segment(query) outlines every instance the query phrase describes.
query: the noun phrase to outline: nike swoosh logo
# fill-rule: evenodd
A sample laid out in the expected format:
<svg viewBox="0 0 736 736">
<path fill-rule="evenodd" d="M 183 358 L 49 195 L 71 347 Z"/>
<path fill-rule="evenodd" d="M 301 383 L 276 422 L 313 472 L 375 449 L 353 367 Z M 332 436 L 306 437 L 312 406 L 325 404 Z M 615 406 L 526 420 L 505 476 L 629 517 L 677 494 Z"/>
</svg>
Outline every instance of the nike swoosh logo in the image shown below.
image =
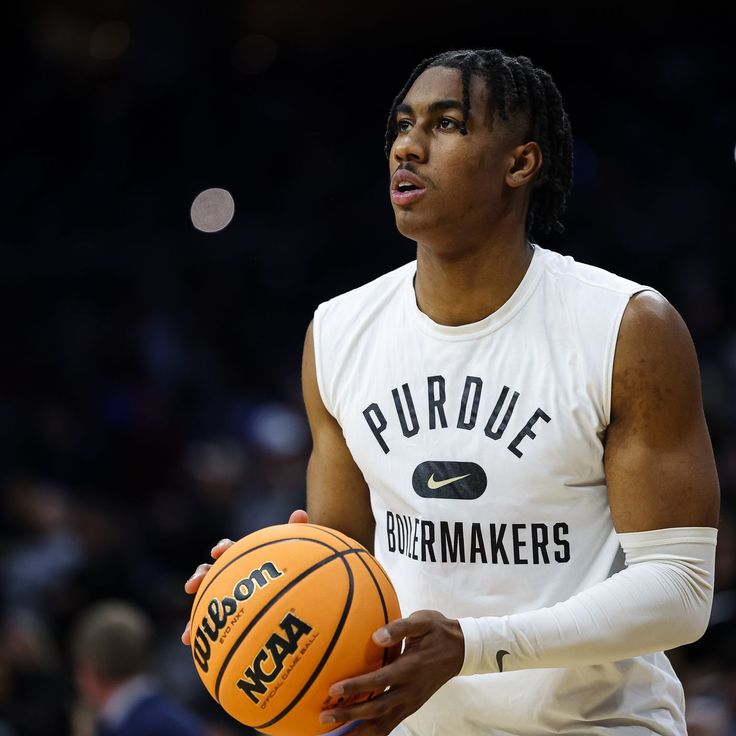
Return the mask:
<svg viewBox="0 0 736 736">
<path fill-rule="evenodd" d="M 503 650 L 499 650 L 496 655 L 496 659 L 499 671 L 499 672 L 503 672 L 503 657 L 510 654 L 510 652 Z"/>
<path fill-rule="evenodd" d="M 413 471 L 411 481 L 414 492 L 420 497 L 433 500 L 433 504 L 440 499 L 468 500 L 477 499 L 487 490 L 487 477 L 483 468 L 476 463 L 467 461 L 428 460 L 419 463 Z"/>
<path fill-rule="evenodd" d="M 435 480 L 433 472 L 427 482 L 428 488 L 431 490 L 436 490 L 459 480 L 470 476 L 471 474 L 462 475 L 439 481 Z"/>
</svg>

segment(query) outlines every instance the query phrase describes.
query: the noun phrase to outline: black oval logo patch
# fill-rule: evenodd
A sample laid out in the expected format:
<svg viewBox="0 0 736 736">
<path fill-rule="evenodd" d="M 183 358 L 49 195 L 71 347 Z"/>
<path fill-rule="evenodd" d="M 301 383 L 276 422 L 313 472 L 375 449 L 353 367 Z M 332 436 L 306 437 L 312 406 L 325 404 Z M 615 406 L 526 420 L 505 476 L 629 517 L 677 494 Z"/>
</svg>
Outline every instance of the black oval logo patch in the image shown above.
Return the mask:
<svg viewBox="0 0 736 736">
<path fill-rule="evenodd" d="M 445 461 L 426 461 L 417 466 L 412 477 L 413 488 L 418 495 L 425 498 L 456 499 L 472 500 L 481 496 L 487 488 L 487 477 L 482 467 L 475 463 L 469 462 Z"/>
</svg>

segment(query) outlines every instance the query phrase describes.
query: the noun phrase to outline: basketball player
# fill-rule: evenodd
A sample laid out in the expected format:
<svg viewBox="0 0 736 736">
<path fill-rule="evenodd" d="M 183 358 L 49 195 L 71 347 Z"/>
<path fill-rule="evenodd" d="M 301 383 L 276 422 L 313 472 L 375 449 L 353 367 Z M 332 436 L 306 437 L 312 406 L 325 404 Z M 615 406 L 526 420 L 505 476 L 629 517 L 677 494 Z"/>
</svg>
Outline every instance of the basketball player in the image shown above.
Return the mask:
<svg viewBox="0 0 736 736">
<path fill-rule="evenodd" d="M 558 90 L 549 75 L 524 57 L 511 58 L 496 50 L 448 52 L 420 63 L 394 101 L 386 134 L 391 200 L 399 232 L 417 243 L 417 260 L 319 306 L 306 336 L 302 388 L 314 443 L 307 476 L 309 520 L 344 531 L 375 552 L 396 586 L 405 616 L 373 634 L 383 647 L 404 639 L 404 652 L 392 665 L 332 686 L 334 698 L 370 691 L 383 693 L 369 702 L 324 711 L 323 722 L 361 721 L 354 736 L 481 736 L 563 734 L 685 734 L 683 691 L 663 651 L 698 639 L 707 625 L 711 603 L 719 496 L 714 460 L 702 408 L 697 360 L 688 330 L 674 308 L 656 291 L 543 248 L 531 236 L 558 230 L 571 184 L 571 132 Z M 185 587 L 193 593 L 207 568 L 202 565 Z M 225 540 L 212 551 L 216 557 L 230 544 Z"/>
</svg>

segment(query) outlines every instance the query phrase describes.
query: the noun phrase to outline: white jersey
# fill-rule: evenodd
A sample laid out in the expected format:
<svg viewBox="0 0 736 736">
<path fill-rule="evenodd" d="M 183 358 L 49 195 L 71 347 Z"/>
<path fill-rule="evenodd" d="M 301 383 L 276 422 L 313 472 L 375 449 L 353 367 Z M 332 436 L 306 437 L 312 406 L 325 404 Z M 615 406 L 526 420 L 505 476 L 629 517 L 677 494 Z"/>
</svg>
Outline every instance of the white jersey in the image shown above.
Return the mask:
<svg viewBox="0 0 736 736">
<path fill-rule="evenodd" d="M 613 358 L 622 315 L 632 294 L 647 288 L 535 245 L 530 267 L 513 295 L 501 308 L 480 322 L 454 327 L 435 323 L 417 308 L 413 286 L 415 261 L 318 306 L 313 327 L 318 384 L 325 407 L 339 422 L 349 449 L 367 482 L 376 523 L 375 553 L 397 588 L 403 616 L 420 609 L 435 609 L 449 617 L 500 616 L 550 606 L 604 580 L 620 567 L 619 545 L 611 523 L 603 461 L 604 435 L 609 422 Z M 622 661 L 572 669 L 541 669 L 453 678 L 394 733 L 421 736 L 473 736 L 565 734 L 685 734 L 683 690 L 663 652 Z"/>
</svg>

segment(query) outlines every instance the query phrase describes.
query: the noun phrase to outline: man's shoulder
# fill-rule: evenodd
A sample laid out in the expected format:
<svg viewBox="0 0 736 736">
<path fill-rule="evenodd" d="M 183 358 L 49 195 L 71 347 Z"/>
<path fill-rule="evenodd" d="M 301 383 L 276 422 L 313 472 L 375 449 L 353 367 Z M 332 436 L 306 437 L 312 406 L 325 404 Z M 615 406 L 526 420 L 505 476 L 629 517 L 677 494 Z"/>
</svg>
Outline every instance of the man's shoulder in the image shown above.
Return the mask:
<svg viewBox="0 0 736 736">
<path fill-rule="evenodd" d="M 635 281 L 598 266 L 579 261 L 569 255 L 564 255 L 557 252 L 540 248 L 544 261 L 546 271 L 549 276 L 560 283 L 579 288 L 585 291 L 606 291 L 629 296 L 633 294 L 648 288 Z"/>
<path fill-rule="evenodd" d="M 385 303 L 396 297 L 415 271 L 416 267 L 416 261 L 411 261 L 368 282 L 331 298 L 319 305 L 317 313 L 334 312 L 341 312 L 359 310 Z"/>
<path fill-rule="evenodd" d="M 149 734 L 159 736 L 201 736 L 203 732 L 202 726 L 197 717 L 167 695 L 157 691 L 141 701 L 130 713 L 124 724 L 121 724 L 119 731 L 120 736 L 143 736 Z"/>
</svg>

